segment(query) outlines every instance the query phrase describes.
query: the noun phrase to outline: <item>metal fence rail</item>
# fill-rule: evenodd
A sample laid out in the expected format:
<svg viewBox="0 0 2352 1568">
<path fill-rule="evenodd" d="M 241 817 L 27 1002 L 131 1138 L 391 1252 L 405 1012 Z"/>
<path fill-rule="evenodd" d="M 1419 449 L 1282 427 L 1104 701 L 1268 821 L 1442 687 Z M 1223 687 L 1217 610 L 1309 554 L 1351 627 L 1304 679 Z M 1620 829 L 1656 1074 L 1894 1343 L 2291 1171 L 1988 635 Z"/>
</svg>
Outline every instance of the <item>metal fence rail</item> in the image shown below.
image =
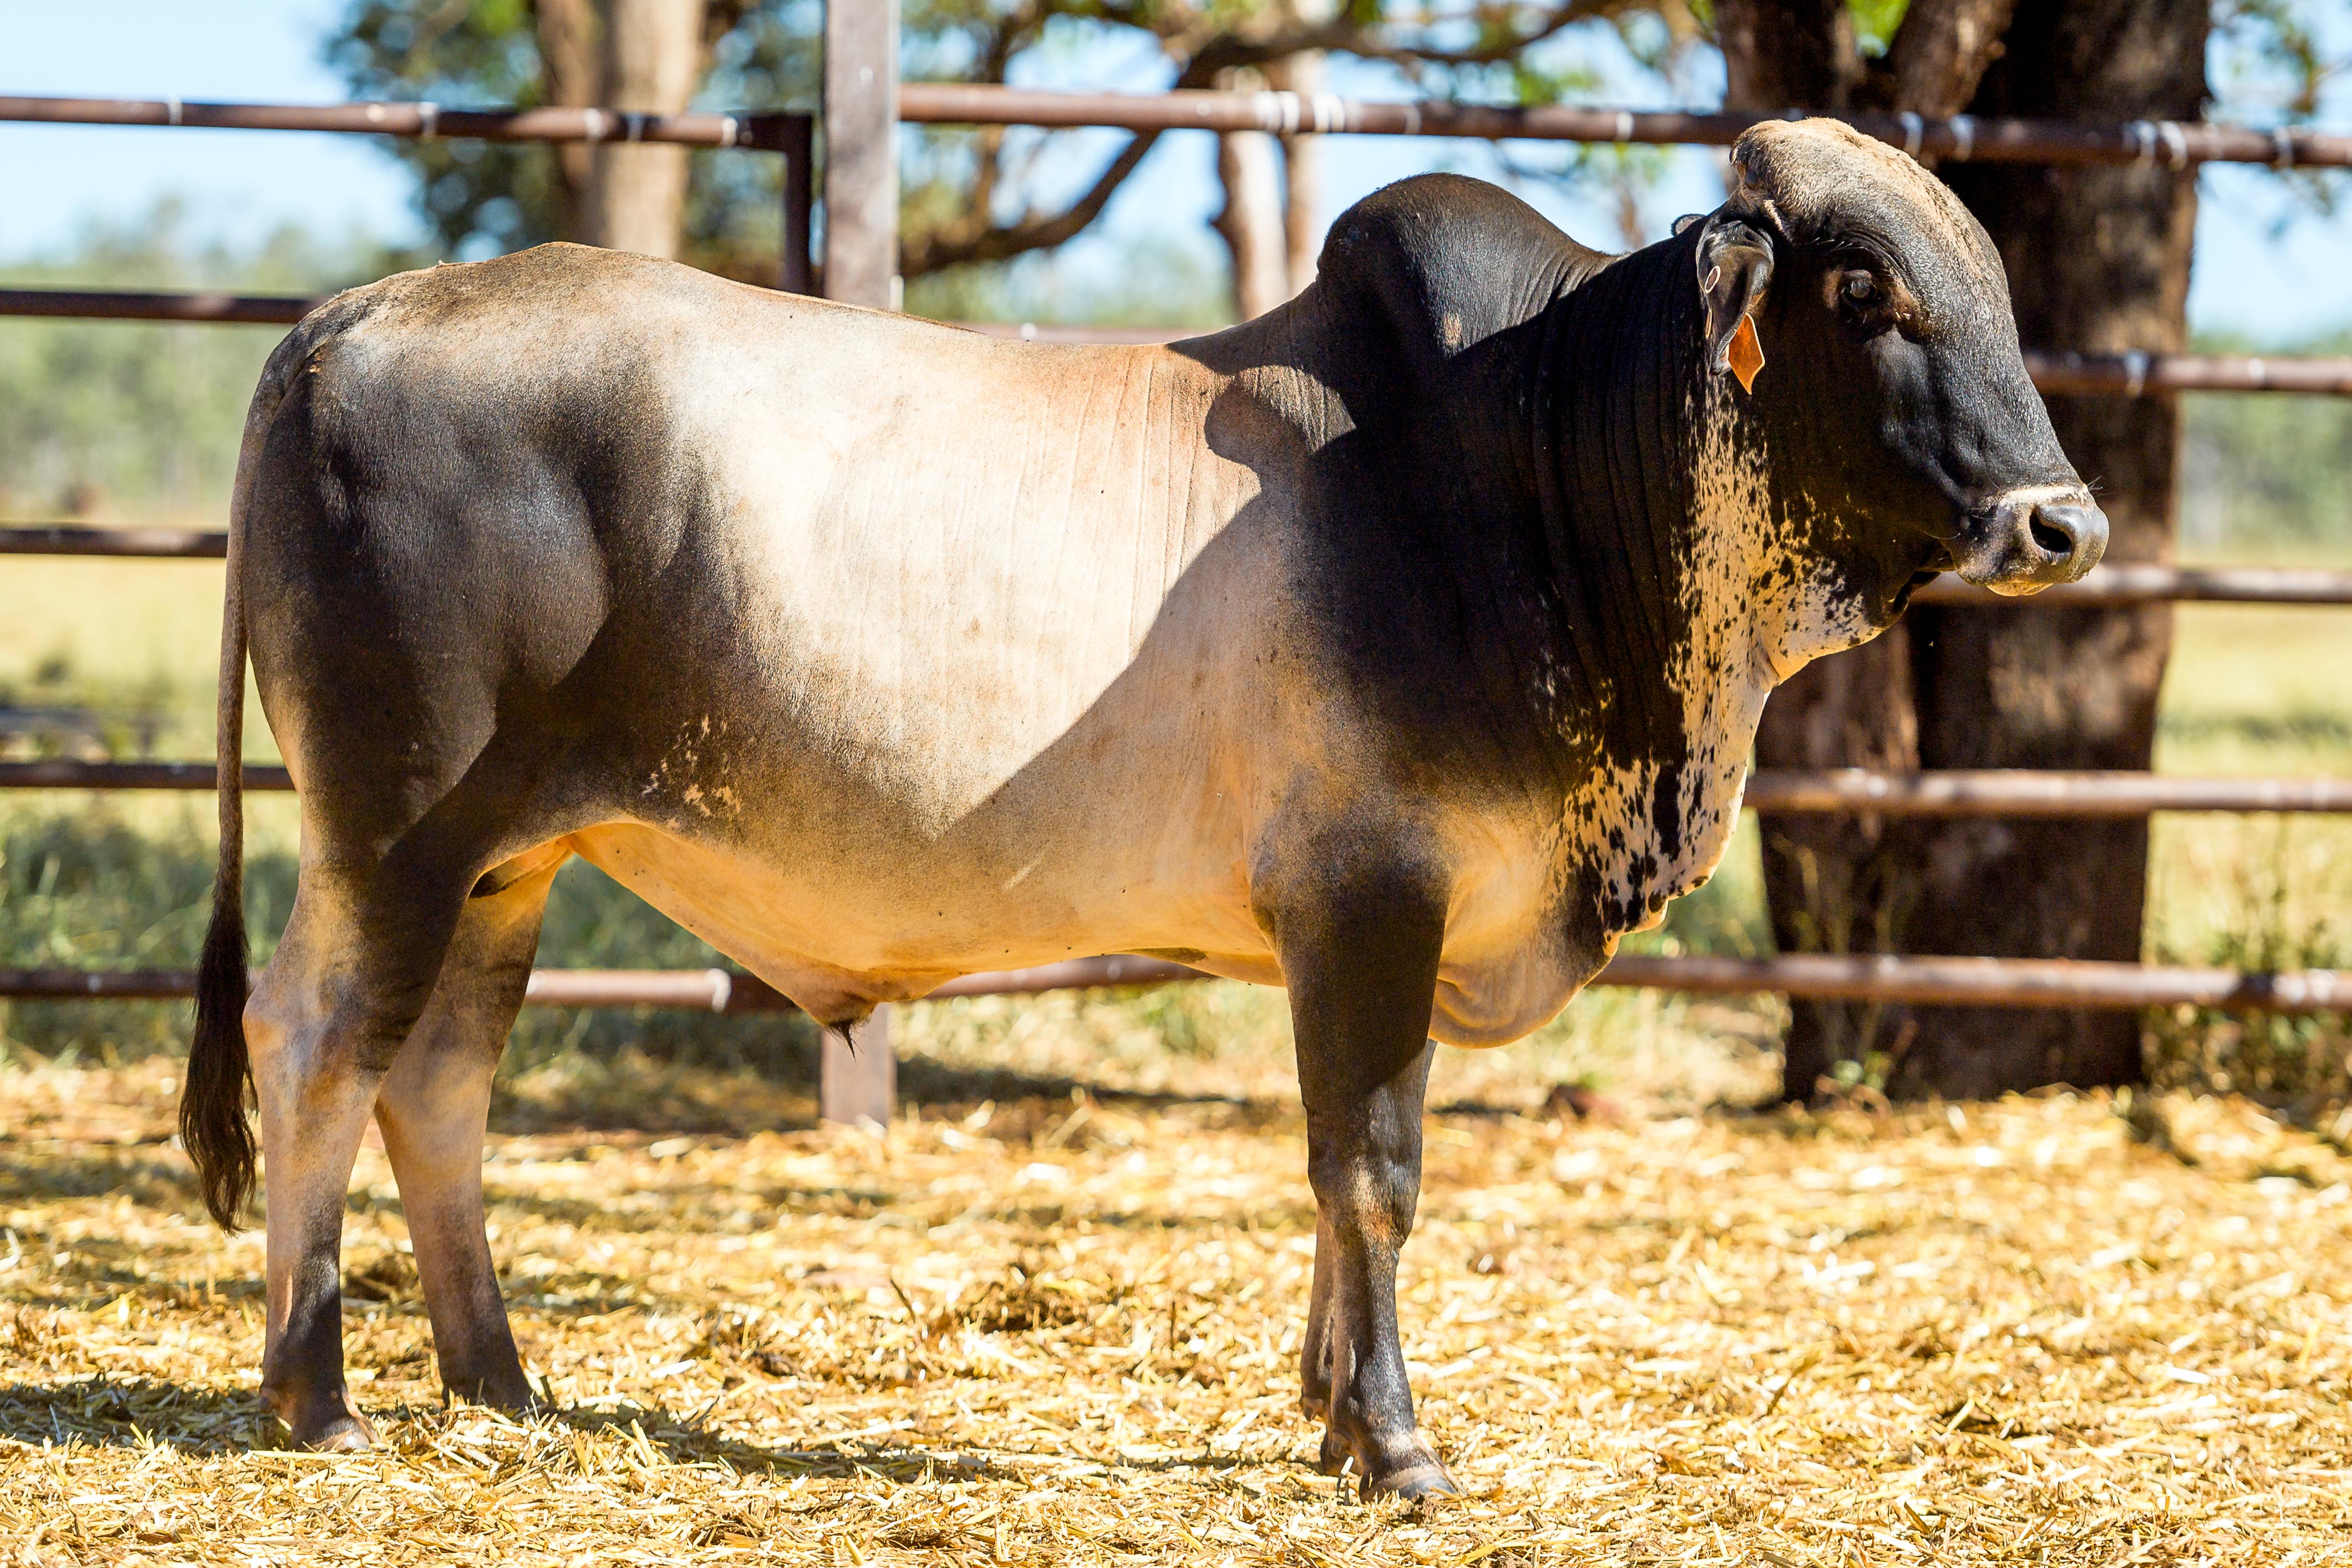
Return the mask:
<svg viewBox="0 0 2352 1568">
<path fill-rule="evenodd" d="M 597 108 L 457 108 L 425 102 L 357 102 L 315 105 L 0 96 L 0 121 L 64 124 L 288 131 L 531 142 L 641 142 L 781 152 L 813 116 L 802 111 L 743 111 L 732 113 L 634 113 Z"/>
<path fill-rule="evenodd" d="M 2314 605 L 2352 605 L 2352 573 L 2314 569 L 2227 567 L 2181 567 L 2144 563 L 2100 565 L 2078 583 L 2053 587 L 2026 599 L 1998 595 L 1948 575 L 1925 585 L 1912 595 L 1914 604 L 2012 607 L 2041 605 L 2102 606 L 2172 601 Z M 33 555 L 218 559 L 226 556 L 226 534 L 221 531 L 154 529 L 113 529 L 44 522 L 31 525 L 0 526 L 0 555 Z"/>
<path fill-rule="evenodd" d="M 120 529 L 47 523 L 0 527 L 0 555 L 33 555 L 178 559 L 226 559 L 227 536 L 225 531 L 142 528 Z"/>
<path fill-rule="evenodd" d="M 2077 583 L 2054 585 L 2029 597 L 2001 596 L 1948 574 L 1915 591 L 1913 604 L 1987 607 L 2099 607 L 2170 602 L 2323 605 L 2352 605 L 2352 574 L 2321 569 L 2179 566 L 2147 563 L 2102 563 Z"/>
<path fill-rule="evenodd" d="M 1621 953 L 1591 982 L 1592 985 L 1668 990 L 1695 994 L 1779 994 L 1793 997 L 1927 1005 L 2132 1010 L 2185 1005 L 2232 1011 L 2303 1014 L 2352 1010 L 2352 973 L 2330 971 L 2262 973 L 2091 961 L 1799 954 L 1750 960 Z M 530 1006 L 674 1008 L 731 1016 L 797 1011 L 789 999 L 754 976 L 730 970 L 628 971 L 539 969 L 530 976 L 524 1002 Z M 961 976 L 929 992 L 928 1000 L 1098 987 L 1142 987 L 1214 978 L 1185 965 L 1130 954 Z M 178 1000 L 194 995 L 195 976 L 178 971 L 0 970 L 0 998 L 34 1001 Z"/>
<path fill-rule="evenodd" d="M 1756 123 L 1807 117 L 1797 110 L 1773 113 L 1650 111 L 1560 106 L 1507 108 L 1436 101 L 1376 102 L 1274 91 L 1239 92 L 1186 89 L 1148 94 L 1040 91 L 987 85 L 905 82 L 899 88 L 901 120 L 908 122 L 1236 132 L 1318 132 L 1629 143 L 1727 146 Z M 2140 121 L 2102 123 L 1974 117 L 1926 118 L 1913 114 L 1826 115 L 1914 154 L 1946 161 L 2054 164 L 2150 163 L 2179 170 L 2214 161 L 2289 166 L 2352 166 L 2352 136 L 2296 128 L 2264 131 L 2194 121 Z"/>
<path fill-rule="evenodd" d="M 2126 772 L 1962 771 L 1896 773 L 1848 770 L 1759 770 L 1746 783 L 1744 805 L 1773 814 L 1874 814 L 1885 816 L 2133 818 L 2163 812 L 2352 814 L 2352 780 L 2324 778 L 2189 778 Z M 211 791 L 216 784 L 215 764 L 200 761 L 93 762 L 61 758 L 0 762 L 0 790 Z M 289 792 L 295 786 L 283 765 L 247 763 L 242 780 L 247 792 Z"/>
<path fill-rule="evenodd" d="M 2099 355 L 2034 350 L 2024 353 L 2029 374 L 2038 389 L 2047 395 L 2137 396 L 2182 392 L 2272 392 L 2313 395 L 2352 395 L 2352 357 L 2129 353 Z"/>
<path fill-rule="evenodd" d="M 2156 813 L 2294 813 L 2352 814 L 2352 778 L 2207 778 L 2166 776 L 2133 772 L 2064 772 L 2032 770 L 1948 770 L 1907 774 L 1838 768 L 1834 770 L 1759 770 L 1748 782 L 1742 803 L 1749 808 L 1770 814 L 1873 814 L 1888 816 L 1953 817 L 2145 817 Z"/>
<path fill-rule="evenodd" d="M 784 163 L 778 287 L 789 292 L 811 292 L 815 274 L 811 253 L 814 116 L 807 111 L 656 114 L 589 108 L 446 108 L 428 102 L 364 102 L 331 105 L 290 105 L 0 96 L 0 122 L 322 132 L 534 143 L 658 142 L 782 154 Z M 291 324 L 317 301 L 285 296 L 5 290 L 16 303 L 0 314 L 93 316 L 100 319 Z"/>
<path fill-rule="evenodd" d="M 111 290 L 0 288 L 0 316 L 141 321 L 291 325 L 322 302 L 328 296 L 249 295 L 220 291 Z"/>
<path fill-rule="evenodd" d="M 2026 366 L 2038 389 L 2049 395 L 2144 396 L 2185 392 L 2267 392 L 2352 396 L 2352 356 L 2266 356 L 2136 353 L 2106 354 L 2028 351 Z M 325 300 L 326 296 L 247 295 L 213 291 L 93 290 L 0 289 L 0 317 L 291 325 Z M 1203 330 L 1190 328 L 1078 328 L 1003 323 L 950 323 L 991 335 L 1063 343 L 1146 344 L 1181 341 Z"/>
<path fill-rule="evenodd" d="M 1793 954 L 1756 960 L 1621 954 L 1593 983 L 1714 994 L 1776 993 L 1794 998 L 1863 1001 L 1911 1005 L 2123 1010 L 2188 1005 L 2233 1011 L 2303 1014 L 2352 1010 L 2352 972 L 2314 970 L 2269 973 L 2085 960 Z"/>
<path fill-rule="evenodd" d="M 1507 108 L 1439 101 L 1375 102 L 1320 95 L 1188 89 L 1150 94 L 1037 91 L 982 84 L 904 82 L 898 87 L 901 122 L 1366 134 L 1724 146 L 1758 122 L 1804 116 L 1793 109 L 1779 114 L 1632 110 L 1560 106 Z M 65 124 L 290 131 L 524 142 L 642 141 L 783 151 L 791 122 L 810 117 L 788 111 L 642 114 L 592 108 L 455 108 L 423 101 L 307 105 L 0 96 L 0 121 Z M 2298 127 L 2261 130 L 2193 121 L 2146 121 L 2084 122 L 1963 116 L 1926 118 L 1911 114 L 1830 115 L 1916 155 L 1952 162 L 2034 163 L 2059 165 L 2145 163 L 2179 170 L 2215 161 L 2319 168 L 2352 166 L 2352 136 Z"/>
<path fill-rule="evenodd" d="M 0 789 L 30 790 L 133 790 L 209 792 L 217 786 L 216 764 L 207 761 L 89 761 L 52 758 L 0 762 Z M 243 787 L 249 792 L 291 792 L 294 786 L 288 770 L 280 765 L 247 763 L 243 767 Z"/>
</svg>

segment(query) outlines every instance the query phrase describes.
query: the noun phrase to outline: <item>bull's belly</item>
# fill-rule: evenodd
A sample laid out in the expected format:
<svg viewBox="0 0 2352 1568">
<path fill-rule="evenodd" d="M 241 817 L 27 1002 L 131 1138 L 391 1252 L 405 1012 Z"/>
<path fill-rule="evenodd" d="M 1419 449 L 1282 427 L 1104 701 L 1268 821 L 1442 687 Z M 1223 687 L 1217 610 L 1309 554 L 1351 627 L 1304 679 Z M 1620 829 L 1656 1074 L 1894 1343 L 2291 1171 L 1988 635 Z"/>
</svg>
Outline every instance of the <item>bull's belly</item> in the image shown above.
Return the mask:
<svg viewBox="0 0 2352 1568">
<path fill-rule="evenodd" d="M 628 821 L 583 829 L 562 843 L 822 1019 L 853 1018 L 883 1003 L 918 998 L 954 977 L 1120 952 L 1169 952 L 1213 974 L 1258 984 L 1283 984 L 1281 963 L 1252 911 L 1247 831 L 1139 843 L 1113 821 L 1091 842 L 1057 841 L 1045 857 L 1007 857 L 992 870 L 921 840 L 903 842 L 888 856 L 844 858 L 814 847 L 807 857 L 772 854 Z M 1555 883 L 1541 867 L 1517 859 L 1460 866 L 1428 1032 L 1444 1044 L 1483 1048 L 1514 1042 L 1555 1016 L 1606 958 L 1563 940 Z"/>
<path fill-rule="evenodd" d="M 1249 909 L 1247 887 L 1234 857 L 1200 845 L 1180 875 L 1167 846 L 1158 847 L 1159 867 L 1142 866 L 1110 842 L 1099 857 L 1074 856 L 1068 845 L 1055 846 L 1055 866 L 1040 871 L 1034 858 L 1008 876 L 982 871 L 919 840 L 887 858 L 849 865 L 817 854 L 786 860 L 629 822 L 583 829 L 565 839 L 566 846 L 821 1018 L 851 1017 L 878 1004 L 919 997 L 952 977 L 1108 952 L 1181 949 L 1194 964 L 1230 977 L 1279 984 L 1279 968 Z"/>
</svg>

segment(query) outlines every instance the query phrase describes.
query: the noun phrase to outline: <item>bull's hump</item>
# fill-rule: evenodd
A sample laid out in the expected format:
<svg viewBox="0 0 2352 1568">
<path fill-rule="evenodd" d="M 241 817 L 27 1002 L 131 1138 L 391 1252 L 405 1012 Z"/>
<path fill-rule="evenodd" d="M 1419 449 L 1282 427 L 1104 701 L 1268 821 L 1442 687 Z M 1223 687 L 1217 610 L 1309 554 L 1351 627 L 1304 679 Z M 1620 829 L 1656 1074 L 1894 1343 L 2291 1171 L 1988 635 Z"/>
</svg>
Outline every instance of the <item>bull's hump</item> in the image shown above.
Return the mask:
<svg viewBox="0 0 2352 1568">
<path fill-rule="evenodd" d="M 1454 353 L 1532 319 L 1555 300 L 1561 289 L 1613 259 L 1580 245 L 1512 193 L 1486 182 L 1453 174 L 1428 174 L 1400 181 L 1368 196 L 1343 214 L 1328 234 L 1318 277 L 1390 317 L 1402 330 L 1423 330 L 1443 353 Z"/>
</svg>

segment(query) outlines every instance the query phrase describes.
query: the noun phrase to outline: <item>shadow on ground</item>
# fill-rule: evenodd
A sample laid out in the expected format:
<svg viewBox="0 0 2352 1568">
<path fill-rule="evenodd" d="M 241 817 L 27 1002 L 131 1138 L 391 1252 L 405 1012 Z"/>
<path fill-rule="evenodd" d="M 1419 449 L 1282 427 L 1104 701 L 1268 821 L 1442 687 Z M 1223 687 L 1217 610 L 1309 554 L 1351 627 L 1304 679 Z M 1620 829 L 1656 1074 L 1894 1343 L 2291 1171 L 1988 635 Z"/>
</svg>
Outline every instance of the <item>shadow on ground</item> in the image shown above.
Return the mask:
<svg viewBox="0 0 2352 1568">
<path fill-rule="evenodd" d="M 32 1446 L 79 1444 L 95 1447 L 145 1448 L 161 1445 L 203 1452 L 219 1452 L 276 1447 L 282 1443 L 282 1431 L 252 1394 L 194 1389 L 169 1381 L 92 1375 L 46 1384 L 19 1384 L 0 1389 L 0 1436 Z"/>
<path fill-rule="evenodd" d="M 195 1389 L 165 1380 L 90 1376 L 46 1384 L 17 1384 L 0 1389 L 0 1436 L 30 1446 L 147 1449 L 161 1447 L 205 1454 L 286 1452 L 286 1433 L 252 1394 Z M 721 1436 L 703 1424 L 698 1415 L 682 1415 L 658 1405 L 625 1405 L 550 1410 L 538 1418 L 583 1434 L 643 1445 L 662 1460 L 677 1464 L 724 1464 L 734 1469 L 819 1479 L 870 1476 L 898 1483 L 1009 1479 L 1024 1459 L 1043 1464 L 1073 1462 L 1065 1455 L 999 1453 L 841 1440 L 802 1446 L 763 1446 Z M 436 1441 L 438 1428 L 475 1415 L 462 1407 L 410 1404 L 371 1409 L 387 1455 Z M 1109 1468 L 1143 1471 L 1235 1467 L 1245 1461 L 1205 1455 L 1198 1458 L 1111 1463 Z"/>
<path fill-rule="evenodd" d="M 637 1058 L 535 1069 L 503 1084 L 492 1113 L 491 1131 L 504 1134 L 623 1133 L 743 1136 L 759 1131 L 803 1131 L 818 1126 L 814 1082 L 799 1075 L 712 1069 Z M 961 1066 L 909 1055 L 898 1063 L 898 1085 L 900 1106 L 931 1119 L 961 1120 L 986 1103 L 996 1106 L 993 1136 L 1028 1119 L 1056 1122 L 1077 1103 L 1093 1103 L 1141 1113 L 1187 1106 L 1222 1108 L 1249 1127 L 1272 1125 L 1297 1113 L 1291 1100 L 1146 1090 L 1066 1076 Z"/>
</svg>

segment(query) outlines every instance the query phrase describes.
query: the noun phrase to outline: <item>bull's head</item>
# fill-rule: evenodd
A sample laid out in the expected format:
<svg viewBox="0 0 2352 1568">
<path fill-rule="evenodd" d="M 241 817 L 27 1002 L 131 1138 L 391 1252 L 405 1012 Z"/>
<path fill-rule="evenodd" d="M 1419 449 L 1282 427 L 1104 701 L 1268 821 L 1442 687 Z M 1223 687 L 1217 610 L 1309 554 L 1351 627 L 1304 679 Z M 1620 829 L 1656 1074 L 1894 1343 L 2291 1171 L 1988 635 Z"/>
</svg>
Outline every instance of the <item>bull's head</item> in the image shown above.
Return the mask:
<svg viewBox="0 0 2352 1568">
<path fill-rule="evenodd" d="M 1743 136 L 1732 153 L 1738 185 L 1725 206 L 1705 219 L 1695 247 L 1709 374 L 1769 449 L 1774 510 L 1836 560 L 1864 618 L 1883 624 L 1898 609 L 1907 585 L 1946 569 L 2001 594 L 2021 595 L 2082 577 L 2102 557 L 2108 522 L 2062 450 L 2023 363 L 2000 260 L 1984 229 L 1943 184 L 1902 153 L 1831 121 L 1761 124 Z"/>
</svg>

